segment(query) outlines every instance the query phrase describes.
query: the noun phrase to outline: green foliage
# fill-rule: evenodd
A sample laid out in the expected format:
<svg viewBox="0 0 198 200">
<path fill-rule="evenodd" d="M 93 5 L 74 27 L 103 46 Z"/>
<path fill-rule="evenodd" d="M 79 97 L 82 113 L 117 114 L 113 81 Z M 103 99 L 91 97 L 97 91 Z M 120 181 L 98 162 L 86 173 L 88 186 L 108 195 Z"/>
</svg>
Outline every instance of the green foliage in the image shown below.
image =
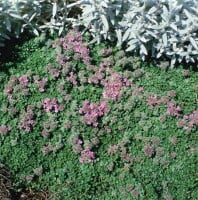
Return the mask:
<svg viewBox="0 0 198 200">
<path fill-rule="evenodd" d="M 8 72 L 0 71 L 0 116 L 1 120 L 0 127 L 0 161 L 8 166 L 13 175 L 15 188 L 19 190 L 24 187 L 39 190 L 48 190 L 55 193 L 55 199 L 172 199 L 184 200 L 189 199 L 196 199 L 196 150 L 197 114 L 193 126 L 185 129 L 177 124 L 185 115 L 189 115 L 197 109 L 197 73 L 191 70 L 185 71 L 182 66 L 172 70 L 164 71 L 147 63 L 142 63 L 139 58 L 127 57 L 123 52 L 104 44 L 90 46 L 90 61 L 83 61 L 84 57 L 73 48 L 76 41 L 71 41 L 66 49 L 60 39 L 52 43 L 43 36 L 42 37 L 30 40 L 17 47 L 18 59 L 9 64 Z M 79 112 L 85 100 L 96 104 L 105 100 L 110 111 L 97 118 L 98 126 L 88 125 L 84 119 L 84 115 Z M 95 159 L 89 163 L 80 163 L 79 159 L 84 148 L 95 152 Z M 44 111 L 43 103 L 45 98 L 56 99 L 58 103 L 58 112 L 53 108 L 48 112 Z M 22 118 L 29 116 L 35 122 L 30 127 L 29 131 L 24 128 L 20 129 Z M 87 47 L 85 43 L 79 39 L 78 33 L 71 31 L 65 36 L 64 41 L 78 36 L 78 44 L 80 49 Z M 167 107 L 170 101 L 181 107 L 181 111 L 176 107 Z M 64 64 L 59 64 L 66 56 L 70 56 Z M 76 75 L 77 85 L 71 75 L 72 71 Z M 100 75 L 104 76 L 98 83 L 94 82 Z M 9 93 L 9 85 L 14 92 Z M 25 75 L 28 79 L 28 85 L 26 85 Z M 13 95 L 9 100 L 8 93 Z M 110 95 L 112 91 L 116 98 Z M 45 77 L 47 81 L 42 82 Z M 110 85 L 113 89 L 109 91 Z M 60 72 L 57 76 L 55 72 Z M 42 89 L 41 81 L 44 85 Z"/>
</svg>

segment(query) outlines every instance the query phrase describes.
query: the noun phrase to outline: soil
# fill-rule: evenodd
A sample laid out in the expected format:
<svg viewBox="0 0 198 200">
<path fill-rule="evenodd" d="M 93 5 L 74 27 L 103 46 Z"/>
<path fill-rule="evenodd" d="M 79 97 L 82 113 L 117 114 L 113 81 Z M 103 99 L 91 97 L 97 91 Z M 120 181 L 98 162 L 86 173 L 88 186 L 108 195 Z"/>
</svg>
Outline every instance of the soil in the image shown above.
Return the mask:
<svg viewBox="0 0 198 200">
<path fill-rule="evenodd" d="M 9 170 L 2 164 L 0 162 L 0 200 L 52 200 L 52 196 L 47 192 L 43 191 L 37 191 L 37 192 L 24 189 L 19 193 L 20 192 L 15 192 L 12 186 L 11 178 Z"/>
</svg>

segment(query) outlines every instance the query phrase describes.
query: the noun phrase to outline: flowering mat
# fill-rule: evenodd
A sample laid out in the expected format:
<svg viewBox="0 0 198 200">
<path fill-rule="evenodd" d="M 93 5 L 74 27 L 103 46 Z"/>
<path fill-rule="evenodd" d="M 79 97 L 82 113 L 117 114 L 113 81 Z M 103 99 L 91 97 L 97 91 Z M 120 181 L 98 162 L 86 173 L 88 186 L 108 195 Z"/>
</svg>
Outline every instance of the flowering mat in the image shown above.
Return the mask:
<svg viewBox="0 0 198 200">
<path fill-rule="evenodd" d="M 195 187 L 196 165 L 195 153 L 197 152 L 196 139 L 198 121 L 197 98 L 197 73 L 187 69 L 179 68 L 174 71 L 163 71 L 156 67 L 141 62 L 138 58 L 128 56 L 121 50 L 111 48 L 106 45 L 94 46 L 85 41 L 79 32 L 70 30 L 65 37 L 57 39 L 44 48 L 39 47 L 40 42 L 24 45 L 21 57 L 24 62 L 20 62 L 17 67 L 9 69 L 9 75 L 1 77 L 0 104 L 0 161 L 8 166 L 12 173 L 14 187 L 21 191 L 24 186 L 28 190 L 21 196 L 31 196 L 31 190 L 39 190 L 40 199 L 47 193 L 41 191 L 51 191 L 55 194 L 57 199 L 189 199 L 195 199 L 196 195 Z"/>
</svg>

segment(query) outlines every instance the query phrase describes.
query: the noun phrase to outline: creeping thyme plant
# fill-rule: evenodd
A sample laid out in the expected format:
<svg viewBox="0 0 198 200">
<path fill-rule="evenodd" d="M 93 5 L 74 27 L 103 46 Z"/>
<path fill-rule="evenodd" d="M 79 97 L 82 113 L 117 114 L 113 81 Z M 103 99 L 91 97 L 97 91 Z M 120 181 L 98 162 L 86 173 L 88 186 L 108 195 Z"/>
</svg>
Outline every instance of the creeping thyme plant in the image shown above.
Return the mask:
<svg viewBox="0 0 198 200">
<path fill-rule="evenodd" d="M 52 41 L 47 41 L 44 46 L 44 39 L 36 39 L 28 41 L 17 49 L 18 54 L 15 60 L 10 59 L 1 64 L 6 70 L 0 70 L 0 119 L 0 161 L 9 167 L 13 175 L 14 186 L 18 191 L 24 187 L 36 190 L 47 190 L 54 194 L 54 199 L 156 199 L 176 199 L 180 200 L 193 199 L 197 198 L 196 183 L 196 155 L 197 151 L 196 138 L 198 121 L 197 98 L 198 88 L 197 81 L 198 75 L 191 69 L 178 68 L 166 71 L 142 62 L 137 57 L 129 57 L 121 50 L 111 47 L 106 44 L 97 45 L 89 44 L 87 38 L 83 38 L 77 30 L 70 30 L 65 36 Z"/>
</svg>

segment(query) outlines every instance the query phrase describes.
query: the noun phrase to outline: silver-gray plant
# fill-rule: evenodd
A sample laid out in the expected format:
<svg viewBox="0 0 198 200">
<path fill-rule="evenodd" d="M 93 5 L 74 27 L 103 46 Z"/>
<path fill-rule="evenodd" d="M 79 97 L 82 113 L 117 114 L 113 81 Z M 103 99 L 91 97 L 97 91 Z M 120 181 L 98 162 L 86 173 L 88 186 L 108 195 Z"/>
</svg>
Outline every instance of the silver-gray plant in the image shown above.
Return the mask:
<svg viewBox="0 0 198 200">
<path fill-rule="evenodd" d="M 56 30 L 61 34 L 67 24 L 71 24 L 75 26 L 83 25 L 92 35 L 95 41 L 99 42 L 103 39 L 107 39 L 111 41 L 117 41 L 117 46 L 126 46 L 126 51 L 138 53 L 142 59 L 151 54 L 153 58 L 159 59 L 163 56 L 170 58 L 172 68 L 175 63 L 184 61 L 193 63 L 198 62 L 198 0 L 101 0 L 78 0 L 80 1 L 71 0 L 0 0 L 0 46 L 3 46 L 3 40 L 8 39 L 10 35 L 18 36 L 26 28 L 31 29 L 37 36 L 39 31 L 48 30 L 52 33 Z M 72 18 L 68 18 L 68 14 L 73 6 L 79 6 L 82 14 L 76 19 Z"/>
<path fill-rule="evenodd" d="M 66 1 L 58 0 L 0 0 L 0 46 L 4 46 L 4 40 L 10 38 L 10 36 L 18 37 L 25 29 L 31 30 L 35 35 L 39 35 L 39 31 L 50 30 L 52 34 L 56 29 L 60 35 L 65 27 L 66 24 L 71 23 L 74 19 L 68 18 L 68 14 L 72 7 L 80 2 L 72 2 L 72 0 L 64 0 Z"/>
<path fill-rule="evenodd" d="M 154 58 L 159 58 L 162 56 L 170 57 L 171 61 L 171 66 L 173 67 L 175 63 L 184 61 L 189 62 L 198 62 L 198 0 L 102 0 L 104 1 L 96 0 L 87 0 L 81 3 L 82 13 L 79 22 L 87 28 L 98 42 L 100 42 L 102 38 L 112 40 L 117 39 L 117 45 L 120 46 L 124 43 L 127 47 L 126 51 L 133 52 L 137 52 L 143 60 L 150 52 Z"/>
</svg>

